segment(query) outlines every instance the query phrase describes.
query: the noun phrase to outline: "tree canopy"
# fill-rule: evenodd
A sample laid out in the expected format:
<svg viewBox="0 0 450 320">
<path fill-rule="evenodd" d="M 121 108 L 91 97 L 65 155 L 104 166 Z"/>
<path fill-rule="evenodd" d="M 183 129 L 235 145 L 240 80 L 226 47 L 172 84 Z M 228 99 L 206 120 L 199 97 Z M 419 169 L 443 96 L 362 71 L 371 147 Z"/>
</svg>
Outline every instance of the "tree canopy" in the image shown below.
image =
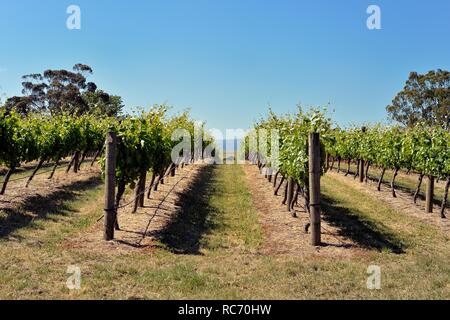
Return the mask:
<svg viewBox="0 0 450 320">
<path fill-rule="evenodd" d="M 450 130 L 450 72 L 445 70 L 438 69 L 430 71 L 425 74 L 420 74 L 416 72 L 411 72 L 402 91 L 398 93 L 390 105 L 386 108 L 391 118 L 408 127 L 412 127 L 419 123 L 423 123 L 430 126 L 440 126 L 446 130 Z"/>
<path fill-rule="evenodd" d="M 45 113 L 52 115 L 68 114 L 72 115 L 91 114 L 114 116 L 118 115 L 123 107 L 122 100 L 119 96 L 114 96 L 98 89 L 96 84 L 92 82 L 87 82 L 87 77 L 93 73 L 92 67 L 84 64 L 77 64 L 73 66 L 72 71 L 64 70 L 45 70 L 41 75 L 40 73 L 24 75 L 22 85 L 22 96 L 15 96 L 7 99 L 4 106 L 8 111 L 13 110 L 24 115 L 34 112 Z"/>
</svg>

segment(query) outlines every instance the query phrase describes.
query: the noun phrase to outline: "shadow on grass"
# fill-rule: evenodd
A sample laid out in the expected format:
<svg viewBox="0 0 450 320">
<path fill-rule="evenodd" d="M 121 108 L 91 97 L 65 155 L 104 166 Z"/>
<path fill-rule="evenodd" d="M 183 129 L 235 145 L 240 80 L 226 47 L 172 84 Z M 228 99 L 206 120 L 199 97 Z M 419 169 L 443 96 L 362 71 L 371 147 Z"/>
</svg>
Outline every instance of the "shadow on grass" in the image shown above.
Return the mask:
<svg viewBox="0 0 450 320">
<path fill-rule="evenodd" d="M 418 179 L 415 183 L 414 181 L 415 187 L 413 188 L 403 185 L 398 179 L 395 183 L 395 190 L 400 191 L 410 196 L 412 202 L 415 193 L 417 184 L 418 184 Z M 374 183 L 378 183 L 379 179 L 379 174 L 375 174 L 371 171 L 368 176 L 368 180 L 372 181 Z M 440 199 L 435 195 L 433 201 L 433 205 L 440 206 L 442 205 L 442 199 Z M 389 189 L 391 188 L 391 181 L 384 178 L 382 182 L 383 186 Z M 425 194 L 421 191 L 418 196 L 419 200 L 423 201 L 427 200 Z M 354 178 L 355 172 L 354 170 L 350 170 L 348 177 L 350 178 Z M 422 188 L 426 185 L 426 177 L 423 177 Z M 345 174 L 346 171 L 341 170 L 340 174 L 341 173 Z M 450 201 L 447 205 L 447 208 L 450 208 Z M 334 172 L 338 172 L 335 169 Z"/>
<path fill-rule="evenodd" d="M 333 226 L 337 227 L 339 235 L 351 239 L 361 247 L 368 249 L 375 249 L 381 251 L 386 250 L 398 254 L 404 253 L 405 246 L 401 240 L 383 226 L 368 219 L 365 219 L 344 207 L 338 206 L 334 200 L 322 194 L 322 199 L 323 219 Z"/>
<path fill-rule="evenodd" d="M 153 236 L 163 244 L 169 251 L 179 254 L 199 254 L 200 244 L 203 235 L 214 229 L 214 225 L 208 217 L 213 211 L 209 204 L 209 196 L 211 192 L 211 185 L 215 173 L 216 167 L 212 165 L 203 166 L 187 190 L 179 194 L 179 199 L 175 204 L 181 208 L 179 210 L 173 218 L 162 230 L 151 232 L 150 236 Z"/>
<path fill-rule="evenodd" d="M 76 182 L 71 184 L 59 187 L 56 191 L 46 196 L 34 195 L 27 197 L 15 208 L 0 208 L 0 211 L 5 212 L 6 217 L 0 217 L 0 239 L 7 237 L 16 230 L 29 226 L 34 220 L 51 219 L 50 215 L 65 215 L 74 211 L 70 206 L 69 202 L 74 200 L 79 197 L 79 193 L 96 187 L 102 183 L 101 177 L 92 177 L 87 180 Z"/>
</svg>

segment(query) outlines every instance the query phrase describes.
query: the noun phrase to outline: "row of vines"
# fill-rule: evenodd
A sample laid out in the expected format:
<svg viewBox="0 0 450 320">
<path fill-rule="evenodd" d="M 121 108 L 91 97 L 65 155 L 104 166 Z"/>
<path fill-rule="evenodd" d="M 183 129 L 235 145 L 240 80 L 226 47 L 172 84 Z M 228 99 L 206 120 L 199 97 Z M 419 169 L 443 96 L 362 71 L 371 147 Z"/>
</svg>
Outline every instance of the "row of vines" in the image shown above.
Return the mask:
<svg viewBox="0 0 450 320">
<path fill-rule="evenodd" d="M 325 154 L 326 142 L 331 131 L 332 121 L 319 110 L 312 110 L 305 113 L 300 110 L 294 115 L 287 114 L 280 117 L 271 111 L 266 119 L 259 120 L 249 134 L 245 137 L 242 149 L 245 153 L 245 157 L 257 165 L 259 169 L 273 186 L 275 196 L 279 193 L 280 189 L 284 184 L 284 197 L 282 203 L 287 206 L 287 210 L 295 217 L 294 205 L 299 203 L 299 197 L 303 195 L 305 211 L 310 212 L 309 167 L 309 144 L 308 137 L 310 132 L 317 132 L 321 135 L 320 150 L 320 170 L 322 175 L 326 169 L 326 159 Z M 305 231 L 308 231 L 309 223 L 305 227 Z"/>
<path fill-rule="evenodd" d="M 356 164 L 355 176 L 359 175 L 367 181 L 369 167 L 373 166 L 380 169 L 380 173 L 377 190 L 380 189 L 386 170 L 392 170 L 393 174 L 391 182 L 392 196 L 396 198 L 395 181 L 400 170 L 418 173 L 418 182 L 414 197 L 414 203 L 417 200 L 422 182 L 425 175 L 433 184 L 435 179 L 446 179 L 446 185 L 444 189 L 444 196 L 441 206 L 441 217 L 445 217 L 444 212 L 446 207 L 450 182 L 450 133 L 440 127 L 430 127 L 418 125 L 413 128 L 387 127 L 378 125 L 370 127 L 356 128 L 344 130 L 338 128 L 333 130 L 327 145 L 327 152 L 331 158 L 331 170 L 337 161 L 337 170 L 341 172 L 341 161 L 347 162 L 346 175 L 350 173 L 351 162 Z"/>
<path fill-rule="evenodd" d="M 379 125 L 356 128 L 343 129 L 333 125 L 332 121 L 320 110 L 314 109 L 308 112 L 299 111 L 294 115 L 289 114 L 280 116 L 270 111 L 268 117 L 257 122 L 251 132 L 244 140 L 243 148 L 247 158 L 257 164 L 260 169 L 273 184 L 275 189 L 274 193 L 278 194 L 279 190 L 285 181 L 283 204 L 287 204 L 287 208 L 295 215 L 293 208 L 294 203 L 298 203 L 298 197 L 301 193 L 305 198 L 305 209 L 309 212 L 308 187 L 308 132 L 319 132 L 321 140 L 321 163 L 322 173 L 328 170 L 333 170 L 337 163 L 337 170 L 341 171 L 341 162 L 345 162 L 347 166 L 345 175 L 349 175 L 352 163 L 357 165 L 355 176 L 362 174 L 367 182 L 368 171 L 371 166 L 381 169 L 378 184 L 379 191 L 386 170 L 393 170 L 393 177 L 391 182 L 392 194 L 395 198 L 395 180 L 400 170 L 417 173 L 419 178 L 414 200 L 416 202 L 424 176 L 433 181 L 437 179 L 446 179 L 444 195 L 441 206 L 441 217 L 445 217 L 444 213 L 447 203 L 450 180 L 450 133 L 439 127 L 429 127 L 422 125 L 407 129 L 395 126 L 383 126 Z M 281 181 L 277 181 L 281 175 Z"/>
<path fill-rule="evenodd" d="M 11 176 L 18 168 L 26 163 L 33 162 L 37 163 L 32 175 L 28 177 L 27 186 L 45 162 L 54 162 L 54 167 L 48 179 L 51 179 L 56 169 L 64 159 L 70 158 L 67 173 L 72 167 L 75 173 L 87 156 L 93 157 L 92 163 L 99 159 L 100 167 L 104 170 L 105 160 L 104 151 L 105 139 L 107 132 L 116 132 L 119 142 L 117 147 L 116 162 L 116 177 L 118 189 L 116 200 L 118 206 L 128 184 L 139 196 L 139 200 L 136 205 L 143 201 L 143 191 L 145 187 L 145 180 L 147 172 L 152 172 L 152 178 L 146 195 L 150 198 L 150 190 L 164 181 L 164 176 L 169 172 L 174 173 L 175 167 L 192 161 L 194 156 L 194 132 L 196 128 L 196 124 L 187 111 L 169 118 L 166 106 L 156 106 L 149 111 L 121 118 L 99 118 L 91 115 L 73 116 L 68 115 L 54 116 L 30 115 L 25 117 L 12 112 L 0 114 L 0 166 L 6 167 L 7 171 L 3 179 L 0 194 L 4 194 Z M 191 150 L 178 158 L 177 163 L 173 163 L 171 155 L 172 149 L 185 137 L 173 136 L 175 129 L 181 129 L 191 141 Z M 200 125 L 203 147 L 210 144 L 212 140 L 204 130 L 204 125 Z"/>
</svg>

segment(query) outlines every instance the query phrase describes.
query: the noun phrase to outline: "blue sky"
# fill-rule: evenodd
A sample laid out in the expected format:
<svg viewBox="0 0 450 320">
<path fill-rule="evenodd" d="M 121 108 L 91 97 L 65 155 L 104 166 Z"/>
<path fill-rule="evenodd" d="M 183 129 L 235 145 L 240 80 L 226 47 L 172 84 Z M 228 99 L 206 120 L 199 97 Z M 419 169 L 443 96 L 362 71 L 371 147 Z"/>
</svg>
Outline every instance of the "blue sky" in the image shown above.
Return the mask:
<svg viewBox="0 0 450 320">
<path fill-rule="evenodd" d="M 178 110 L 190 107 L 195 118 L 206 120 L 210 128 L 245 128 L 266 111 L 269 103 L 276 112 L 294 111 L 299 101 L 305 106 L 322 106 L 328 104 L 335 110 L 333 117 L 339 124 L 386 121 L 385 107 L 402 87 L 410 71 L 424 72 L 437 68 L 450 69 L 450 0 L 409 1 L 401 0 L 380 1 L 348 0 L 344 1 L 194 0 L 128 1 L 86 0 L 26 0 L 10 1 L 0 0 L 0 94 L 15 95 L 20 93 L 21 75 L 51 68 L 69 68 L 77 62 L 89 64 L 95 70 L 92 79 L 100 88 L 123 97 L 129 111 L 135 106 L 149 106 L 154 103 L 168 102 Z M 367 8 L 371 3 L 381 7 L 382 30 L 368 30 L 366 26 Z M 67 8 L 71 3 L 81 7 L 81 30 L 66 29 Z"/>
</svg>

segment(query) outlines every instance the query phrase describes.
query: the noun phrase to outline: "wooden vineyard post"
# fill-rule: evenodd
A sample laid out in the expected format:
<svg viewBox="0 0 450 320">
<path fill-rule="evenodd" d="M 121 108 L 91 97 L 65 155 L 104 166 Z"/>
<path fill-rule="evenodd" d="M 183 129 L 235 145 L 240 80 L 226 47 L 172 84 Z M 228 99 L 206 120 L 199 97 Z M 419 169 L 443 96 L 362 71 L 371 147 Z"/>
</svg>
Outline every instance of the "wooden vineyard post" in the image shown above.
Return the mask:
<svg viewBox="0 0 450 320">
<path fill-rule="evenodd" d="M 362 184 L 364 182 L 365 174 L 365 162 L 362 158 L 360 161 L 359 174 L 359 180 Z"/>
<path fill-rule="evenodd" d="M 313 246 L 317 246 L 321 244 L 321 219 L 320 196 L 320 175 L 321 171 L 320 164 L 320 138 L 318 133 L 310 133 L 309 138 L 309 174 L 310 206 L 311 228 L 311 243 Z"/>
<path fill-rule="evenodd" d="M 115 198 L 115 179 L 116 157 L 116 144 L 117 138 L 115 132 L 108 132 L 106 138 L 106 148 L 105 179 L 105 206 L 104 213 L 105 217 L 104 222 L 104 240 L 108 241 L 114 239 L 114 226 L 116 217 Z"/>
<path fill-rule="evenodd" d="M 432 176 L 428 176 L 427 182 L 426 197 L 426 213 L 432 213 L 433 211 L 433 207 L 434 187 L 434 177 Z"/>
</svg>

